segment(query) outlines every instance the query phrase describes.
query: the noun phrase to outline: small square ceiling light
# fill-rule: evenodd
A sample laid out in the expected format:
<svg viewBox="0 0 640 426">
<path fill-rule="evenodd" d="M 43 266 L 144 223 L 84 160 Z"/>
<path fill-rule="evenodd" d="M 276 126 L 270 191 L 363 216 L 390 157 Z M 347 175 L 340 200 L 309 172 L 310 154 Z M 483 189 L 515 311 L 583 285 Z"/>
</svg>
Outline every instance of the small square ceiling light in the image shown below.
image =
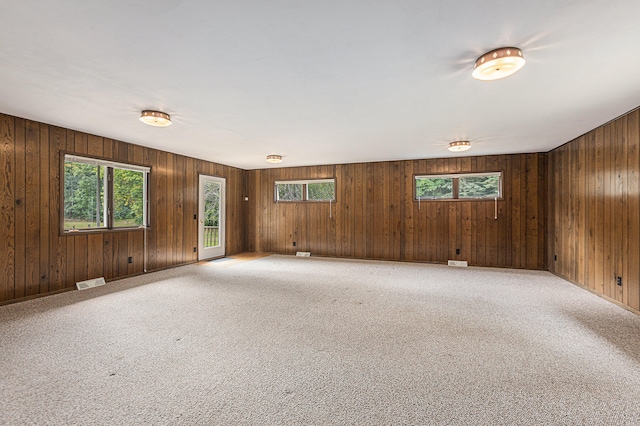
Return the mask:
<svg viewBox="0 0 640 426">
<path fill-rule="evenodd" d="M 163 112 L 148 110 L 141 111 L 140 120 L 147 125 L 158 127 L 166 127 L 172 124 L 169 114 Z"/>
<path fill-rule="evenodd" d="M 523 55 L 521 49 L 513 47 L 503 47 L 488 52 L 480 56 L 476 61 L 472 75 L 476 79 L 484 81 L 491 81 L 501 79 L 513 75 L 525 65 L 525 60 Z"/>
</svg>

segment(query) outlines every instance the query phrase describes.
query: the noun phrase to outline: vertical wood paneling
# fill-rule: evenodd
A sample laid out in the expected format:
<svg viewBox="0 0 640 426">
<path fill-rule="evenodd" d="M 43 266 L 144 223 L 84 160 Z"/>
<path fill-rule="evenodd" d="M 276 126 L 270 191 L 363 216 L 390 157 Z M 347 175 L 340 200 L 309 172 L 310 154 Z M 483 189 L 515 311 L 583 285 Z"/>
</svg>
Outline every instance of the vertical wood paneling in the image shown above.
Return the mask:
<svg viewBox="0 0 640 426">
<path fill-rule="evenodd" d="M 49 291 L 56 291 L 61 289 L 66 280 L 66 249 L 67 239 L 59 236 L 61 195 L 60 192 L 60 152 L 66 148 L 67 138 L 66 129 L 55 127 L 50 127 L 49 140 L 49 164 L 48 162 L 50 180 L 49 197 L 49 228 L 47 232 L 49 236 Z"/>
<path fill-rule="evenodd" d="M 76 282 L 101 276 L 110 279 L 143 273 L 145 246 L 152 259 L 147 270 L 178 265 L 197 260 L 197 254 L 192 251 L 197 245 L 197 222 L 192 218 L 197 212 L 197 177 L 196 160 L 101 137 L 0 114 L 0 233 L 0 237 L 4 243 L 0 253 L 0 303 L 6 302 L 73 288 Z M 61 152 L 70 152 L 151 166 L 150 199 L 150 214 L 152 227 L 145 244 L 145 233 L 141 230 L 60 235 L 61 211 Z M 234 254 L 246 250 L 245 225 L 246 206 L 242 198 L 245 187 L 245 171 L 200 160 L 204 168 L 227 179 L 227 254 Z"/>
<path fill-rule="evenodd" d="M 198 190 L 198 179 L 196 165 L 196 160 L 192 158 L 186 158 L 185 200 L 183 200 L 185 213 L 184 234 L 185 243 L 184 260 L 186 262 L 197 261 L 197 253 L 192 249 L 197 246 L 197 236 Z M 239 231 L 231 226 L 227 231 L 236 233 Z"/>
<path fill-rule="evenodd" d="M 184 263 L 184 254 L 186 250 L 184 243 L 184 225 L 187 220 L 184 210 L 185 178 L 184 174 L 185 166 L 185 157 L 174 154 L 172 167 L 173 173 L 172 183 L 173 187 L 175 212 L 176 216 L 173 221 L 174 225 L 174 236 L 173 255 L 172 264 L 179 264 Z"/>
<path fill-rule="evenodd" d="M 640 310 L 640 244 L 638 244 L 640 237 L 640 110 L 637 110 L 627 115 L 627 129 L 626 127 L 628 146 L 627 145 L 628 197 L 627 210 L 628 252 L 627 263 L 628 267 L 627 278 L 625 281 L 627 284 L 628 304 L 632 309 Z"/>
<path fill-rule="evenodd" d="M 50 238 L 49 229 L 49 206 L 50 186 L 51 180 L 49 175 L 50 171 L 48 158 L 49 154 L 48 146 L 49 142 L 49 126 L 43 124 L 39 126 L 39 142 L 41 147 L 39 151 L 39 158 L 40 176 L 39 187 L 40 193 L 39 202 L 39 216 L 40 220 L 39 227 L 39 243 L 40 257 L 39 274 L 40 278 L 39 293 L 45 293 L 49 291 L 50 278 L 49 275 L 49 242 Z"/>
<path fill-rule="evenodd" d="M 67 258 L 66 273 L 66 282 L 61 285 L 61 287 L 66 287 L 78 281 L 75 274 L 76 270 L 75 265 L 76 260 L 75 256 L 76 244 L 76 238 L 67 238 L 66 244 L 67 253 L 66 260 Z M 66 147 L 66 151 L 72 152 L 76 152 L 76 143 L 75 132 L 71 130 L 67 130 L 66 139 L 67 140 Z M 60 189 L 60 184 L 57 185 Z"/>
<path fill-rule="evenodd" d="M 15 223 L 15 262 L 14 291 L 13 298 L 21 298 L 26 296 L 26 270 L 27 266 L 26 259 L 26 155 L 26 124 L 24 119 L 15 118 L 15 131 L 14 135 L 15 147 Z"/>
<path fill-rule="evenodd" d="M 15 233 L 16 229 L 15 222 L 15 181 L 16 177 L 15 170 L 15 118 L 2 115 L 0 119 L 0 239 L 1 243 L 0 250 L 0 299 L 11 299 L 15 297 Z"/>
<path fill-rule="evenodd" d="M 611 123 L 611 140 L 619 142 L 614 144 L 614 161 L 615 175 L 613 201 L 613 214 L 615 218 L 614 223 L 612 243 L 613 244 L 614 258 L 613 266 L 614 272 L 614 276 L 623 276 L 622 285 L 618 285 L 613 281 L 613 292 L 612 297 L 619 302 L 624 302 L 625 294 L 624 289 L 627 285 L 626 256 L 628 245 L 628 239 L 624 238 L 625 230 L 628 226 L 627 221 L 627 188 L 626 184 L 627 178 L 627 146 L 626 135 L 623 131 L 626 123 L 626 119 L 620 119 Z"/>
<path fill-rule="evenodd" d="M 166 234 L 166 239 L 164 247 L 165 260 L 164 267 L 174 264 L 175 234 L 175 216 L 177 208 L 175 199 L 176 195 L 174 189 L 173 170 L 174 164 L 174 159 L 175 155 L 171 153 L 166 153 L 165 174 L 164 181 L 165 195 L 166 222 L 167 226 L 165 236 Z"/>
<path fill-rule="evenodd" d="M 638 177 L 640 170 L 640 154 L 638 150 L 640 135 L 640 112 L 635 110 L 580 137 L 550 152 L 548 166 L 549 194 L 558 194 L 548 198 L 554 200 L 548 207 L 548 253 L 558 257 L 558 262 L 549 262 L 549 270 L 554 273 L 636 310 L 640 308 L 640 206 L 640 185 Z M 622 286 L 617 285 L 616 276 L 622 277 Z M 550 233 L 560 228 L 563 232 Z"/>
<path fill-rule="evenodd" d="M 292 244 L 294 235 L 299 248 L 314 254 L 346 257 L 437 262 L 445 262 L 449 259 L 467 260 L 472 265 L 544 269 L 546 264 L 545 226 L 546 154 L 524 154 L 518 155 L 350 164 L 324 167 L 308 167 L 256 170 L 248 173 L 253 198 L 257 204 L 251 210 L 249 222 L 255 226 L 254 240 L 248 243 L 258 251 L 288 253 L 296 251 Z M 419 206 L 413 199 L 413 180 L 415 174 L 496 171 L 504 171 L 505 200 L 499 201 L 499 218 L 494 220 L 494 201 L 422 201 Z M 274 203 L 273 198 L 273 180 L 322 178 L 336 176 L 338 199 L 330 219 L 328 203 Z M 458 247 L 462 253 L 456 255 Z"/>
<path fill-rule="evenodd" d="M 365 178 L 365 165 L 361 163 L 354 165 L 354 193 L 352 202 L 354 207 L 353 212 L 353 216 L 358 217 L 363 217 L 366 211 L 366 193 L 367 189 Z M 354 257 L 359 258 L 366 257 L 366 225 L 364 221 L 357 221 L 351 225 L 354 230 L 353 249 Z"/>
<path fill-rule="evenodd" d="M 504 222 L 499 222 L 501 218 L 495 219 L 495 204 L 494 200 L 479 202 L 484 206 L 487 224 L 486 231 L 486 247 L 488 259 L 485 261 L 488 264 L 500 266 L 498 253 L 502 250 L 503 242 L 499 241 L 499 229 L 504 226 Z M 487 171 L 497 171 L 497 156 L 487 156 L 485 166 Z M 535 215 L 538 207 L 538 204 L 532 194 L 535 189 L 537 194 L 537 185 L 534 189 L 528 188 L 527 192 L 528 196 L 527 202 L 527 206 L 535 205 L 536 207 L 531 214 Z M 527 234 L 530 238 L 536 231 L 535 227 L 529 222 L 527 229 Z M 525 158 L 528 164 L 534 163 L 530 155 L 532 154 L 527 154 Z"/>
</svg>

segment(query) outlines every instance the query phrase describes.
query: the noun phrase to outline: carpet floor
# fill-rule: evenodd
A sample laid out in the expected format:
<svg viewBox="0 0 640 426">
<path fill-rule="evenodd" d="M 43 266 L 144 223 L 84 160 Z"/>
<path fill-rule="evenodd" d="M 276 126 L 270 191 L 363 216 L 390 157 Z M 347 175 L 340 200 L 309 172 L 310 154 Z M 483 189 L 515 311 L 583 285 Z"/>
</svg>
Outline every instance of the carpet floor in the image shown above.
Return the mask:
<svg viewBox="0 0 640 426">
<path fill-rule="evenodd" d="M 94 289 L 75 291 L 0 307 L 0 424 L 85 425 L 191 424 L 214 425 L 550 425 L 640 425 L 640 317 L 546 272 L 482 268 L 454 268 L 438 265 L 280 256 L 274 255 L 219 268 L 196 264 L 118 281 Z"/>
</svg>

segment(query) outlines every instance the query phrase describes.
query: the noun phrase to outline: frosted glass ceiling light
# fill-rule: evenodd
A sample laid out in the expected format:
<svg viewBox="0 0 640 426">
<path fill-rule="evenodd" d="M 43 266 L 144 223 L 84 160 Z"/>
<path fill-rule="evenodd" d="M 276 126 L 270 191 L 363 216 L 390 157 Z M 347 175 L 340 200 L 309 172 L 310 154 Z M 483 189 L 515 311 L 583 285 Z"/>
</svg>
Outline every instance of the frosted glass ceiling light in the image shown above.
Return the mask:
<svg viewBox="0 0 640 426">
<path fill-rule="evenodd" d="M 467 150 L 470 149 L 470 142 L 468 141 L 453 141 L 455 142 L 450 142 L 449 145 L 448 150 L 454 152 L 462 152 Z"/>
<path fill-rule="evenodd" d="M 274 164 L 281 163 L 282 161 L 282 156 L 278 155 L 268 155 L 266 159 L 267 162 Z"/>
<path fill-rule="evenodd" d="M 488 81 L 504 78 L 514 74 L 524 66 L 525 62 L 522 52 L 519 48 L 509 47 L 503 47 L 488 52 L 479 57 L 476 61 L 472 75 L 475 78 L 479 80 Z"/>
<path fill-rule="evenodd" d="M 166 127 L 172 124 L 169 114 L 162 112 L 149 110 L 145 110 L 141 112 L 140 119 L 143 123 L 153 126 L 160 127 Z"/>
</svg>

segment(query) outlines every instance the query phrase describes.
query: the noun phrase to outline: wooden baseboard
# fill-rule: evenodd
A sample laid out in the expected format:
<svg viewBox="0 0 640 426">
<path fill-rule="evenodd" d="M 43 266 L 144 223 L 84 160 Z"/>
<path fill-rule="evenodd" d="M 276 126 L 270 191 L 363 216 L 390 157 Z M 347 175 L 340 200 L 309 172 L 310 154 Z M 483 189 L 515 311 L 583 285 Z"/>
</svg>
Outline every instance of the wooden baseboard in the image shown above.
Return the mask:
<svg viewBox="0 0 640 426">
<path fill-rule="evenodd" d="M 640 316 L 640 310 L 636 310 L 636 309 L 618 301 L 610 297 L 600 293 L 577 282 L 568 279 L 552 271 L 547 271 L 558 277 L 582 289 L 586 290 L 595 295 L 622 308 Z"/>
</svg>

